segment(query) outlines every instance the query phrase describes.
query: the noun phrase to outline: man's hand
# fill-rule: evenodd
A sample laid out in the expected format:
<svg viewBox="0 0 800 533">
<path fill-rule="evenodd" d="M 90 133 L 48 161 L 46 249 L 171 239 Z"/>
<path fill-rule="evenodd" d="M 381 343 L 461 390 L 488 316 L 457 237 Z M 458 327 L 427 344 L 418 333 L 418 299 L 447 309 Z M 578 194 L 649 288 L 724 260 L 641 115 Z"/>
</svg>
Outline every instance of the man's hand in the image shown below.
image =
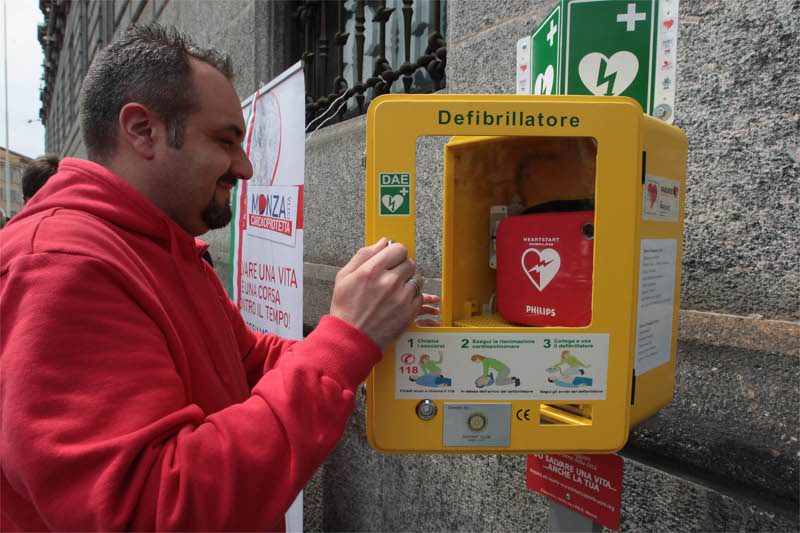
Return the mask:
<svg viewBox="0 0 800 533">
<path fill-rule="evenodd" d="M 406 282 L 416 273 L 416 265 L 408 256 L 408 250 L 401 244 L 388 244 L 386 239 L 382 239 L 372 246 L 363 248 L 337 273 L 330 314 L 353 324 L 374 341 L 383 351 L 420 315 L 435 315 L 440 311 L 432 305 L 440 301 L 436 295 L 421 294 L 414 285 Z"/>
</svg>

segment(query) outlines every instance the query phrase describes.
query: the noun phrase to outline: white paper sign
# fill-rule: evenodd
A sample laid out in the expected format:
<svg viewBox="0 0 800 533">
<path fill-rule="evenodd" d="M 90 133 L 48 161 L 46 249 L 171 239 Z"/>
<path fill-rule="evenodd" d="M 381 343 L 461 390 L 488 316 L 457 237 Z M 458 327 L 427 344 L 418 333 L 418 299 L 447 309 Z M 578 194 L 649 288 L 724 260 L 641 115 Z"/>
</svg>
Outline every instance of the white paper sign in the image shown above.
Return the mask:
<svg viewBox="0 0 800 533">
<path fill-rule="evenodd" d="M 676 77 L 678 34 L 678 24 L 679 0 L 662 0 L 660 3 L 658 25 L 656 40 L 655 88 L 654 103 L 654 116 L 670 124 L 674 123 L 675 111 Z"/>
<path fill-rule="evenodd" d="M 677 222 L 679 215 L 681 190 L 679 181 L 646 174 L 643 190 L 643 209 L 642 216 L 643 220 L 648 220 L 670 222 Z"/>
<path fill-rule="evenodd" d="M 396 399 L 476 399 L 587 400 L 606 399 L 609 334 L 527 334 L 419 333 L 405 333 L 396 343 L 395 394 Z"/>
<path fill-rule="evenodd" d="M 670 361 L 672 350 L 673 320 L 677 249 L 677 239 L 642 239 L 641 245 L 635 364 L 635 374 L 640 375 Z"/>
<path fill-rule="evenodd" d="M 528 36 L 517 41 L 517 57 L 516 80 L 516 94 L 531 94 L 531 73 L 530 69 L 531 57 L 531 38 Z"/>
</svg>

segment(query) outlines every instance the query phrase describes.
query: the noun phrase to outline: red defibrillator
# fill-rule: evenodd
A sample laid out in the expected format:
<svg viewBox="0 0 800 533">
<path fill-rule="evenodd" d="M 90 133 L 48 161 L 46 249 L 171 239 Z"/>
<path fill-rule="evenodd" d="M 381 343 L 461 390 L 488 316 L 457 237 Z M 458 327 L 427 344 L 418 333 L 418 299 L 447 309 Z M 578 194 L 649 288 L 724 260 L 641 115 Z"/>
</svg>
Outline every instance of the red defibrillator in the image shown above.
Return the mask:
<svg viewBox="0 0 800 533">
<path fill-rule="evenodd" d="M 507 217 L 498 224 L 496 235 L 497 272 L 497 308 L 502 317 L 509 322 L 532 326 L 571 327 L 588 326 L 591 322 L 592 304 L 594 215 L 593 202 L 586 200 L 552 201 L 529 208 L 520 215 Z"/>
</svg>

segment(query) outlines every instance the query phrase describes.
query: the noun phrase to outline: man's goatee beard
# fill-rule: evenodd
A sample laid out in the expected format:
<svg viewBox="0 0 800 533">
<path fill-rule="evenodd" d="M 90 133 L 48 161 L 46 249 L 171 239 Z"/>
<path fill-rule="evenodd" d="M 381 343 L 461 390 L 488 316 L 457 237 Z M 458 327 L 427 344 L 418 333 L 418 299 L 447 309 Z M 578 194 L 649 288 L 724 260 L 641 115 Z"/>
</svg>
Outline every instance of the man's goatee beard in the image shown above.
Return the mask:
<svg viewBox="0 0 800 533">
<path fill-rule="evenodd" d="M 232 220 L 232 211 L 230 203 L 228 199 L 223 206 L 218 205 L 215 198 L 212 198 L 210 204 L 206 207 L 201 216 L 204 223 L 208 226 L 210 230 L 218 229 L 226 226 Z"/>
</svg>

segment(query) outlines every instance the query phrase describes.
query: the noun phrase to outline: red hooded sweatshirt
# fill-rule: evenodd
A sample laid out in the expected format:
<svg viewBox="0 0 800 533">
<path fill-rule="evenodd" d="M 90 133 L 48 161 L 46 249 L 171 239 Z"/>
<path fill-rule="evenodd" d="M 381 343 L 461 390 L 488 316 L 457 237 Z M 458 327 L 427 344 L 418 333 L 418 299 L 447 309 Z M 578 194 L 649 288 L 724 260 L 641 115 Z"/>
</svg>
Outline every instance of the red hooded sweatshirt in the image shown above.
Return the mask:
<svg viewBox="0 0 800 533">
<path fill-rule="evenodd" d="M 205 248 L 132 187 L 96 163 L 66 158 L 50 181 L 0 233 L 0 530 L 282 530 L 284 512 L 339 440 L 354 406 L 355 390 L 381 356 L 377 345 L 353 325 L 331 316 L 324 317 L 315 331 L 300 343 L 254 332 L 246 326 L 212 269 L 200 258 Z"/>
</svg>

